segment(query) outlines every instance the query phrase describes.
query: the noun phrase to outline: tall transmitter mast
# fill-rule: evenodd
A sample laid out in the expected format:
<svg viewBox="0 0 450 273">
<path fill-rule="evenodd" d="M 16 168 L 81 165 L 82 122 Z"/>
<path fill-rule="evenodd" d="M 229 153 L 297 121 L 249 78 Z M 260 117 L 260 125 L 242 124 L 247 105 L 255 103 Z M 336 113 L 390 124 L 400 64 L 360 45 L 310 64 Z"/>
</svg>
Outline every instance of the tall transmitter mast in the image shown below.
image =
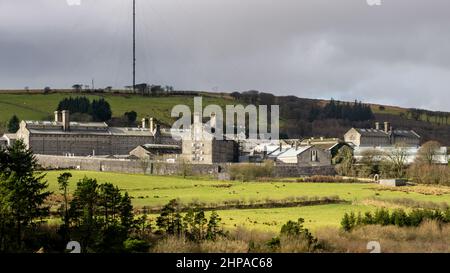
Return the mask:
<svg viewBox="0 0 450 273">
<path fill-rule="evenodd" d="M 133 91 L 135 94 L 136 90 L 136 0 L 133 0 Z"/>
</svg>

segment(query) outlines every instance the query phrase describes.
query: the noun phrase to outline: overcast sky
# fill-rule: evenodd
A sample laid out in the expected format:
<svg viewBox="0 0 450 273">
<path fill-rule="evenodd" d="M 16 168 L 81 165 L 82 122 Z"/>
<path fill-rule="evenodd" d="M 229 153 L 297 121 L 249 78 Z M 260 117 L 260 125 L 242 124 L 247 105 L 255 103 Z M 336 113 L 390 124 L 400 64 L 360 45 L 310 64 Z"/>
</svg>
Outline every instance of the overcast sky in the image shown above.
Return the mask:
<svg viewBox="0 0 450 273">
<path fill-rule="evenodd" d="M 137 37 L 138 63 L 137 81 L 171 85 L 178 89 L 230 91 L 243 91 L 253 89 L 281 95 L 295 95 L 301 97 L 349 100 L 359 99 L 368 102 L 450 111 L 450 0 L 382 0 L 382 6 L 369 6 L 365 0 L 137 0 Z M 114 86 L 122 87 L 131 83 L 131 46 L 132 0 L 81 0 L 81 6 L 69 6 L 66 0 L 0 0 L 0 88 L 18 88 L 69 87 L 76 83 L 89 84 L 94 77 L 96 87 Z"/>
</svg>

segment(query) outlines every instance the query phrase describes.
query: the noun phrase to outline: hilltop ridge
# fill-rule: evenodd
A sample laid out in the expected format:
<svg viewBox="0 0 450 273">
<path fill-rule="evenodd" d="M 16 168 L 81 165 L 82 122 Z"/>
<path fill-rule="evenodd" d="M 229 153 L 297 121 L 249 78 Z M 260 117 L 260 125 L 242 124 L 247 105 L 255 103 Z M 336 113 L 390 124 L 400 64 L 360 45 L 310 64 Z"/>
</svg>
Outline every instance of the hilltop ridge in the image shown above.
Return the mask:
<svg viewBox="0 0 450 273">
<path fill-rule="evenodd" d="M 184 104 L 193 107 L 193 96 L 203 96 L 203 106 L 210 104 L 216 104 L 222 107 L 231 104 L 245 104 L 249 103 L 270 105 L 279 104 L 280 108 L 281 137 L 298 138 L 315 136 L 334 137 L 341 137 L 350 127 L 372 128 L 374 121 L 389 121 L 396 128 L 414 130 L 423 137 L 423 141 L 432 139 L 440 141 L 443 145 L 450 146 L 450 113 L 446 112 L 411 109 L 394 106 L 375 104 L 369 104 L 374 116 L 372 120 L 352 121 L 341 119 L 320 117 L 320 111 L 331 101 L 327 100 L 302 98 L 294 96 L 276 96 L 272 94 L 253 91 L 240 93 L 236 92 L 226 93 L 199 91 L 175 91 L 168 94 L 159 94 L 155 96 L 144 96 L 132 93 L 128 90 L 115 90 L 99 92 L 92 92 L 88 90 L 78 91 L 71 89 L 62 89 L 47 91 L 34 89 L 36 90 L 0 90 L 0 129 L 5 132 L 6 124 L 10 117 L 15 113 L 21 119 L 31 119 L 38 120 L 51 119 L 54 111 L 58 105 L 59 101 L 67 97 L 85 96 L 91 99 L 103 97 L 110 103 L 114 118 L 118 118 L 128 111 L 136 111 L 139 119 L 145 116 L 151 116 L 160 121 L 163 125 L 168 126 L 175 120 L 170 117 L 171 108 L 178 104 Z M 314 111 L 319 111 L 319 115 L 315 119 L 311 116 Z M 353 102 L 339 102 L 344 104 Z"/>
</svg>

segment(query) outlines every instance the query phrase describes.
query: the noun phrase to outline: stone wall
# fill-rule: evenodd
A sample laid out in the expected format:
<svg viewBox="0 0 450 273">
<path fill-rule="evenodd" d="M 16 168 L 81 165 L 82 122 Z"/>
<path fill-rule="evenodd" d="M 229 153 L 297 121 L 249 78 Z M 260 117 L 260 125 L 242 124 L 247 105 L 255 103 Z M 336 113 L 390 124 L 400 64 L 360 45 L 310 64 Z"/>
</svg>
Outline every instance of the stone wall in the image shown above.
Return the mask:
<svg viewBox="0 0 450 273">
<path fill-rule="evenodd" d="M 72 169 L 94 171 L 120 172 L 127 173 L 143 173 L 143 167 L 141 161 L 137 160 L 115 159 L 100 158 L 86 157 L 66 157 L 62 156 L 42 155 L 36 155 L 38 162 L 42 168 L 47 169 Z"/>
<path fill-rule="evenodd" d="M 197 164 L 193 165 L 184 163 L 177 163 L 173 164 L 167 163 L 151 162 L 143 160 L 115 159 L 88 157 L 70 157 L 46 155 L 35 155 L 42 168 L 47 169 L 72 169 L 94 171 L 115 172 L 137 174 L 172 175 L 211 175 L 219 177 L 226 177 L 230 166 L 239 163 L 207 164 Z M 301 167 L 294 164 L 275 164 L 273 176 L 278 177 L 293 177 L 317 175 L 336 175 L 334 166 L 315 166 Z"/>
<path fill-rule="evenodd" d="M 303 176 L 324 175 L 336 175 L 335 167 L 333 166 L 308 166 L 286 165 L 276 165 L 274 169 L 274 176 L 277 177 L 298 177 Z"/>
<path fill-rule="evenodd" d="M 206 175 L 208 174 L 215 175 L 219 172 L 219 168 L 217 165 L 195 164 L 195 166 L 189 164 L 179 163 L 172 164 L 168 163 L 151 162 L 147 160 L 114 159 L 94 157 L 71 157 L 47 155 L 36 155 L 37 160 L 43 169 L 69 169 L 95 171 L 114 172 L 137 174 L 173 175 L 183 175 L 184 172 L 187 175 Z"/>
</svg>

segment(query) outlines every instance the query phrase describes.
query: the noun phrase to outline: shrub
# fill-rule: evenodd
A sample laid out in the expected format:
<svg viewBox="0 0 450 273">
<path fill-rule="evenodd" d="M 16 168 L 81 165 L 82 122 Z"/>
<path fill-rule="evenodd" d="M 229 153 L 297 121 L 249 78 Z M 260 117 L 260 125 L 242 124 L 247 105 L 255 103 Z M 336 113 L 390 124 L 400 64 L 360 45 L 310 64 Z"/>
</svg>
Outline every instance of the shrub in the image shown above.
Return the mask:
<svg viewBox="0 0 450 273">
<path fill-rule="evenodd" d="M 353 212 L 349 214 L 347 213 L 345 213 L 341 221 L 341 226 L 344 231 L 348 231 L 352 230 L 355 226 L 356 224 L 354 216 L 354 214 Z"/>
<path fill-rule="evenodd" d="M 434 221 L 442 223 L 450 223 L 450 209 L 442 210 L 434 209 L 436 210 L 426 209 L 414 209 L 408 214 L 402 209 L 396 209 L 391 213 L 386 209 L 382 208 L 376 210 L 376 211 L 373 217 L 371 213 L 366 213 L 364 216 L 358 215 L 358 219 L 355 220 L 354 213 L 345 213 L 341 221 L 341 226 L 344 231 L 348 232 L 358 226 L 369 225 L 382 225 L 380 226 L 394 225 L 400 227 L 416 227 L 425 221 Z"/>
<path fill-rule="evenodd" d="M 421 184 L 432 184 L 443 185 L 450 186 L 450 166 L 433 165 L 420 163 L 414 163 L 408 170 L 408 176 L 413 182 Z"/>
<path fill-rule="evenodd" d="M 130 238 L 124 241 L 124 249 L 126 252 L 135 253 L 143 253 L 148 252 L 150 246 L 146 241 L 138 239 L 132 239 Z"/>
<path fill-rule="evenodd" d="M 379 209 L 377 209 L 374 215 L 374 224 L 385 225 L 389 225 L 391 222 L 391 218 L 388 210 L 383 208 Z"/>
<path fill-rule="evenodd" d="M 269 242 L 268 240 L 267 245 L 271 251 L 276 251 L 280 248 L 281 244 L 281 241 L 279 237 L 276 237 L 272 238 Z"/>
<path fill-rule="evenodd" d="M 329 227 L 317 229 L 316 234 L 320 240 L 321 244 L 326 252 L 357 253 L 366 253 L 370 252 L 366 248 L 368 241 L 374 240 L 381 243 L 381 251 L 385 253 L 441 253 L 448 252 L 448 246 L 450 243 L 450 226 L 434 221 L 425 220 L 417 227 L 380 226 L 378 225 L 362 226 L 355 229 L 350 232 L 340 232 L 335 228 Z"/>
<path fill-rule="evenodd" d="M 289 221 L 281 227 L 280 235 L 282 238 L 287 237 L 287 240 L 282 241 L 289 242 L 292 240 L 297 242 L 297 247 L 299 243 L 307 248 L 306 251 L 312 250 L 316 249 L 317 245 L 317 240 L 309 231 L 309 230 L 303 227 L 304 219 L 300 217 L 297 222 Z"/>
<path fill-rule="evenodd" d="M 357 179 L 345 179 L 341 177 L 337 176 L 316 175 L 315 175 L 309 177 L 299 178 L 295 181 L 299 182 L 303 182 L 320 183 L 352 183 L 357 182 L 355 183 L 359 183 L 361 182 Z"/>
<path fill-rule="evenodd" d="M 261 165 L 253 164 L 247 163 L 249 164 L 236 164 L 230 167 L 229 173 L 232 180 L 239 180 L 244 182 L 251 181 L 267 177 L 271 177 L 273 175 L 273 171 L 274 165 L 272 161 L 266 161 Z"/>
<path fill-rule="evenodd" d="M 391 220 L 390 222 L 397 226 L 403 227 L 404 226 L 408 226 L 409 224 L 409 220 L 408 216 L 405 212 L 404 210 L 398 209 L 396 211 L 395 209 L 391 216 Z"/>
</svg>

